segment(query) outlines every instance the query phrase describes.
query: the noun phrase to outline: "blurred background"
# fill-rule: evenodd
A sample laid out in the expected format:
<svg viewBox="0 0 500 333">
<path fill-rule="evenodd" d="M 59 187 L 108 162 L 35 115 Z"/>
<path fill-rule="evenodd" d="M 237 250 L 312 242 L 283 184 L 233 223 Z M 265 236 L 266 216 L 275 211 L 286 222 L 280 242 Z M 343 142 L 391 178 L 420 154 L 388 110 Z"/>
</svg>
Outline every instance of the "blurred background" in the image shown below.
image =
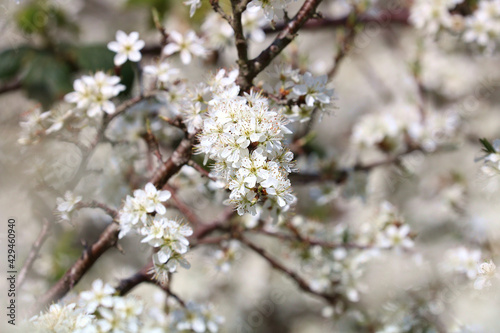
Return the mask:
<svg viewBox="0 0 500 333">
<path fill-rule="evenodd" d="M 355 311 L 336 315 L 322 300 L 304 293 L 288 278 L 277 272 L 258 256 L 238 245 L 231 244 L 230 267 L 221 268 L 219 248 L 210 246 L 197 247 L 188 256 L 192 268 L 175 273 L 172 289 L 184 299 L 213 303 L 215 312 L 225 317 L 224 332 L 382 332 L 384 327 L 380 322 L 406 323 L 391 332 L 435 332 L 436 328 L 411 326 L 419 317 L 432 316 L 473 326 L 479 323 L 487 328 L 478 332 L 500 331 L 496 310 L 499 305 L 498 288 L 493 288 L 485 295 L 456 287 L 458 277 L 443 280 L 434 268 L 447 264 L 447 251 L 462 246 L 483 251 L 483 259 L 495 259 L 500 245 L 498 196 L 500 181 L 480 172 L 482 152 L 478 138 L 496 139 L 500 133 L 499 93 L 500 77 L 499 56 L 468 49 L 452 35 L 426 39 L 408 23 L 388 19 L 368 24 L 357 33 L 347 56 L 340 64 L 331 84 L 335 91 L 335 110 L 317 121 L 307 146 L 308 154 L 297 159 L 299 171 L 305 173 L 351 166 L 360 161 L 367 164 L 387 159 L 388 153 L 375 149 L 358 150 L 352 139 L 353 129 L 366 115 L 387 113 L 411 125 L 420 103 L 440 114 L 454 113 L 453 134 L 436 143 L 439 149 L 407 153 L 395 164 L 388 163 L 367 172 L 354 172 L 342 183 L 292 183 L 298 198 L 295 217 L 330 230 L 340 225 L 359 228 L 372 221 L 381 203 L 387 201 L 394 205 L 415 234 L 415 253 L 411 260 L 395 252 L 367 264 L 359 281 L 360 298 Z M 204 35 L 201 26 L 211 9 L 206 0 L 191 19 L 188 8 L 179 1 L 151 0 L 88 0 L 0 1 L 0 182 L 1 252 L 6 248 L 6 221 L 10 216 L 16 219 L 17 267 L 21 266 L 42 227 L 44 219 L 52 219 L 56 195 L 50 191 L 51 185 L 62 194 L 66 190 L 58 185 L 72 178 L 82 156 L 72 142 L 43 142 L 28 147 L 18 144 L 21 118 L 39 107 L 42 111 L 60 107 L 65 94 L 72 92 L 75 78 L 99 70 L 113 72 L 113 53 L 105 47 L 117 30 L 138 31 L 146 44 L 141 65 L 152 64 L 161 52 L 161 36 L 155 28 L 152 11 L 154 7 L 166 30 L 186 31 L 192 29 Z M 94 242 L 111 219 L 97 210 L 84 209 L 70 222 L 54 223 L 30 275 L 18 293 L 18 321 L 30 305 L 56 282 L 80 255 L 85 245 Z M 125 197 L 143 178 L 133 179 L 134 170 L 144 170 L 147 158 L 143 142 L 133 147 L 100 146 L 90 164 L 95 172 L 78 185 L 78 192 L 88 199 L 99 199 L 117 208 Z M 335 55 L 345 30 L 337 25 L 303 30 L 287 49 L 283 59 L 296 59 L 298 67 L 318 75 L 326 74 L 334 64 Z M 150 256 L 149 247 L 140 243 L 140 236 L 131 236 L 121 241 L 124 254 L 114 248 L 105 254 L 75 288 L 76 292 L 87 290 L 94 279 L 100 278 L 113 285 L 140 269 Z M 225 193 L 213 189 L 189 167 L 171 181 L 179 190 L 178 195 L 207 222 L 224 210 Z M 173 65 L 182 69 L 183 76 L 193 84 L 205 80 L 220 67 L 236 67 L 236 50 L 232 46 L 219 50 L 206 60 L 195 59 L 189 67 L 174 58 Z M 311 278 L 319 273 L 296 258 L 301 256 L 282 241 L 256 236 L 255 240 L 292 268 Z M 118 98 L 123 100 L 139 92 L 138 68 L 127 62 L 120 75 L 127 88 Z M 165 295 L 154 285 L 141 285 L 132 291 L 150 304 L 165 303 Z M 327 18 L 342 18 L 350 11 L 343 1 L 324 1 L 319 10 Z M 162 128 L 158 132 L 163 141 L 166 157 L 183 134 Z M 255 57 L 276 35 L 270 31 L 262 43 L 250 43 L 250 54 Z M 378 8 L 397 8 L 396 13 L 406 13 L 410 2 L 392 3 L 381 1 Z M 161 108 L 161 105 L 139 104 L 126 118 L 132 124 L 134 110 Z M 300 0 L 289 7 L 293 14 L 302 5 Z M 141 137 L 140 129 L 131 126 L 132 137 Z M 266 82 L 268 71 L 257 78 L 257 84 Z M 2 277 L 0 284 L 3 300 L 6 281 Z M 91 133 L 74 139 L 84 142 L 91 137 Z M 172 217 L 183 217 L 172 206 Z M 1 271 L 6 272 L 6 261 L 2 258 Z M 249 216 L 240 223 L 254 223 Z M 442 332 L 453 331 L 450 323 Z M 222 7 L 228 9 L 228 1 L 221 1 Z M 370 328 L 370 320 L 381 324 Z M 383 319 L 377 317 L 380 310 L 385 313 Z M 381 9 L 367 13 L 377 16 Z"/>
</svg>

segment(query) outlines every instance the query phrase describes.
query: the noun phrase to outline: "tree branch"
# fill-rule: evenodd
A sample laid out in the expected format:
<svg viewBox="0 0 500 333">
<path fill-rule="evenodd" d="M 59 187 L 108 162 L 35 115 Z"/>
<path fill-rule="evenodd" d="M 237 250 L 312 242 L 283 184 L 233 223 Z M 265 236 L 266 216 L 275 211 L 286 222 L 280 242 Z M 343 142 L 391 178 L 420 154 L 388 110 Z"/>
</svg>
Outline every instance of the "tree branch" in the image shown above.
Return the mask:
<svg viewBox="0 0 500 333">
<path fill-rule="evenodd" d="M 96 243 L 86 249 L 80 258 L 73 264 L 59 281 L 45 294 L 39 299 L 38 306 L 44 306 L 61 298 L 80 281 L 82 277 L 105 252 L 116 245 L 118 239 L 119 227 L 118 223 L 111 223 L 102 233 Z M 164 163 L 160 169 L 150 181 L 154 183 L 157 188 L 162 188 L 172 176 L 178 172 L 182 166 L 188 162 L 191 156 L 192 148 L 194 142 L 195 134 L 182 141 L 169 159 Z"/>
<path fill-rule="evenodd" d="M 234 31 L 235 43 L 238 55 L 238 64 L 240 72 L 247 73 L 248 71 L 248 47 L 247 42 L 244 35 L 242 23 L 242 14 L 245 10 L 249 0 L 242 0 L 240 4 L 240 0 L 231 0 L 231 4 L 233 12 L 233 18 L 231 22 L 231 25 Z"/>
<path fill-rule="evenodd" d="M 37 238 L 33 244 L 29 253 L 19 273 L 17 281 L 17 289 L 19 290 L 25 281 L 27 274 L 31 268 L 39 252 L 49 233 L 50 227 L 51 229 L 51 224 L 48 219 L 44 218 L 44 222 L 41 230 Z"/>
<path fill-rule="evenodd" d="M 280 271 L 296 282 L 300 289 L 306 292 L 324 299 L 329 303 L 333 303 L 341 296 L 337 294 L 330 294 L 318 292 L 314 290 L 310 287 L 309 283 L 293 271 L 286 267 L 268 254 L 264 249 L 259 247 L 244 237 L 239 235 L 238 239 L 244 244 L 264 259 L 275 269 Z"/>
<path fill-rule="evenodd" d="M 248 62 L 248 69 L 246 72 L 240 71 L 238 83 L 244 92 L 252 86 L 252 81 L 262 70 L 268 66 L 273 59 L 283 51 L 283 50 L 295 37 L 300 28 L 315 14 L 318 6 L 322 0 L 306 0 L 302 7 L 291 21 L 287 23 L 283 30 L 278 35 L 270 46 L 263 51 L 261 53 L 258 57 Z"/>
</svg>

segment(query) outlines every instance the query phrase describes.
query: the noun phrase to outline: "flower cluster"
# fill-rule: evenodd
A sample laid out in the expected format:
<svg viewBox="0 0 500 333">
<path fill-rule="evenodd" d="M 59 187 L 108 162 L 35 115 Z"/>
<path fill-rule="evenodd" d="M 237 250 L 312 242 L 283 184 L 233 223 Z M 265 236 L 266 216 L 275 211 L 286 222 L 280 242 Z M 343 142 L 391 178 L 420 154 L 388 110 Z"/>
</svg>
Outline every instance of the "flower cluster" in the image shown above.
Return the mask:
<svg viewBox="0 0 500 333">
<path fill-rule="evenodd" d="M 280 211 L 285 211 L 295 200 L 291 190 L 291 184 L 287 177 L 292 170 L 292 164 L 293 154 L 283 146 L 284 134 L 291 133 L 286 127 L 285 118 L 277 112 L 269 109 L 268 101 L 259 94 L 253 93 L 238 97 L 239 87 L 233 83 L 236 76 L 223 77 L 225 72 L 219 72 L 211 86 L 213 97 L 209 102 L 199 139 L 198 152 L 205 153 L 206 157 L 214 160 L 213 174 L 220 179 L 225 181 L 231 191 L 229 202 L 235 204 L 240 215 L 246 212 L 256 214 L 256 204 L 260 202 L 276 216 Z"/>
<path fill-rule="evenodd" d="M 496 267 L 492 260 L 486 261 L 481 260 L 482 255 L 481 250 L 476 249 L 474 250 L 470 250 L 463 246 L 448 250 L 445 258 L 444 267 L 446 271 L 452 272 L 465 275 L 468 280 L 474 280 L 473 287 L 478 290 L 481 290 L 491 286 L 492 279 L 497 276 Z"/>
<path fill-rule="evenodd" d="M 85 75 L 80 79 L 75 80 L 73 87 L 75 91 L 70 93 L 65 96 L 65 100 L 69 103 L 75 104 L 78 110 L 86 112 L 89 117 L 94 117 L 101 116 L 105 112 L 112 115 L 115 111 L 115 105 L 111 100 L 112 98 L 117 96 L 121 91 L 125 90 L 125 85 L 119 84 L 120 78 L 116 76 L 110 76 L 100 71 L 94 74 L 93 76 Z"/>
<path fill-rule="evenodd" d="M 188 330 L 199 333 L 208 332 L 214 333 L 219 331 L 219 325 L 224 322 L 224 318 L 214 314 L 211 306 L 188 302 L 185 307 L 178 307 L 169 315 L 164 313 L 160 306 L 151 305 L 132 295 L 118 296 L 115 289 L 101 280 L 95 280 L 92 284 L 92 289 L 80 293 L 73 303 L 67 304 L 59 303 L 51 305 L 47 311 L 33 317 L 29 321 L 22 324 L 23 331 L 38 332 L 42 333 L 53 332 L 93 333 L 104 332 L 162 332 L 166 331 L 173 332 L 184 332 Z"/>
<path fill-rule="evenodd" d="M 312 112 L 316 110 L 321 112 L 320 115 L 331 110 L 335 107 L 332 102 L 334 98 L 334 90 L 327 88 L 328 80 L 327 74 L 315 78 L 309 71 L 301 75 L 298 70 L 294 69 L 290 66 L 276 66 L 270 74 L 270 78 L 280 78 L 273 87 L 266 83 L 264 86 L 265 90 L 277 97 L 279 101 L 274 103 L 291 121 L 305 122 L 311 119 Z"/>
<path fill-rule="evenodd" d="M 207 305 L 199 304 L 192 302 L 188 302 L 184 308 L 175 310 L 172 315 L 175 323 L 175 329 L 181 332 L 192 331 L 197 333 L 208 332 L 214 333 L 219 331 L 219 326 L 224 322 L 224 318 L 214 314 L 211 306 Z"/>
<path fill-rule="evenodd" d="M 291 1 L 292 0 L 252 0 L 248 5 L 248 9 L 257 8 L 262 9 L 267 20 L 272 21 L 276 18 L 281 19 L 284 17 L 284 12 Z"/>
<path fill-rule="evenodd" d="M 20 124 L 22 131 L 18 141 L 19 144 L 25 145 L 38 143 L 44 136 L 60 131 L 63 127 L 74 115 L 73 110 L 63 110 L 62 108 L 41 112 L 42 109 L 36 108 L 25 115 L 25 119 Z"/>
<path fill-rule="evenodd" d="M 408 145 L 417 146 L 428 152 L 434 151 L 441 145 L 451 142 L 456 134 L 460 124 L 460 120 L 457 114 L 452 112 L 439 113 L 435 111 L 427 111 L 423 117 L 417 109 L 407 106 L 398 106 L 391 110 L 387 110 L 384 112 L 368 114 L 362 117 L 355 125 L 352 132 L 351 141 L 355 147 L 362 149 L 370 149 L 374 148 L 386 152 L 400 152 L 408 148 Z"/>
<path fill-rule="evenodd" d="M 186 238 L 192 234 L 192 229 L 188 226 L 165 217 L 166 209 L 163 203 L 170 198 L 171 194 L 169 191 L 158 191 L 152 183 L 148 183 L 143 190 L 139 189 L 134 191 L 134 197 L 128 196 L 120 213 L 120 232 L 119 237 L 121 238 L 127 234 L 130 230 L 135 230 L 143 236 L 142 242 L 145 242 L 159 250 L 153 256 L 153 267 L 152 271 L 157 279 L 164 282 L 168 278 L 168 273 L 172 273 L 176 271 L 178 265 L 188 269 L 191 266 L 183 256 L 188 250 L 189 242 Z"/>
<path fill-rule="evenodd" d="M 456 33 L 460 33 L 464 42 L 471 43 L 475 43 L 479 46 L 490 50 L 494 49 L 496 41 L 500 35 L 500 1 L 496 0 L 482 0 L 477 2 L 477 5 L 472 3 L 464 3 L 459 0 L 419 0 L 414 3 L 411 11 L 410 20 L 418 29 L 422 29 L 429 34 L 434 35 L 443 29 Z M 458 5 L 462 6 L 461 10 L 456 10 Z"/>
</svg>

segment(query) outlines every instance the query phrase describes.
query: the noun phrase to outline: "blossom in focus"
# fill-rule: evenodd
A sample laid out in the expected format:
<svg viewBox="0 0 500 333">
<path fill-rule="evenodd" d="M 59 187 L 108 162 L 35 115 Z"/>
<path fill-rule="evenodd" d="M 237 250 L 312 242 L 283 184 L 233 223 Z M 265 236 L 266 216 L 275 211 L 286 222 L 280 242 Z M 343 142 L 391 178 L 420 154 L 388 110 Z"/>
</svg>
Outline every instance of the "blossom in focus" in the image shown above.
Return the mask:
<svg viewBox="0 0 500 333">
<path fill-rule="evenodd" d="M 116 41 L 112 41 L 107 44 L 108 49 L 116 53 L 114 58 L 114 62 L 115 66 L 120 66 L 124 64 L 127 60 L 127 59 L 133 62 L 137 62 L 141 60 L 142 55 L 141 55 L 140 51 L 145 45 L 144 41 L 139 39 L 139 32 L 132 32 L 128 35 L 124 32 L 119 29 L 116 33 Z"/>
</svg>

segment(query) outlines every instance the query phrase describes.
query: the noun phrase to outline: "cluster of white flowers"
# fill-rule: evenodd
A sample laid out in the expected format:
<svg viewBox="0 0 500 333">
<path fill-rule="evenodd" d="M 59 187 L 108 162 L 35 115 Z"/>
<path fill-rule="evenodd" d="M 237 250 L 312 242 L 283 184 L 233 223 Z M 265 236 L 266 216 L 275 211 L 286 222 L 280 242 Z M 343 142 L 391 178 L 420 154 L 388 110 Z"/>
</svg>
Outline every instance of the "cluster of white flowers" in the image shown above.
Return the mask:
<svg viewBox="0 0 500 333">
<path fill-rule="evenodd" d="M 252 0 L 248 5 L 248 9 L 257 8 L 262 9 L 267 20 L 272 21 L 276 18 L 281 19 L 284 17 L 284 13 L 286 10 L 291 0 Z"/>
<path fill-rule="evenodd" d="M 211 84 L 213 96 L 208 103 L 208 109 L 204 116 L 203 128 L 199 136 L 198 152 L 206 154 L 206 158 L 214 159 L 213 175 L 226 182 L 231 192 L 229 202 L 236 205 L 238 214 L 243 215 L 246 211 L 256 215 L 257 203 L 263 203 L 275 217 L 280 212 L 288 209 L 295 199 L 292 193 L 290 182 L 287 178 L 293 167 L 292 162 L 293 154 L 283 146 L 284 134 L 292 133 L 286 128 L 286 120 L 281 114 L 269 108 L 268 101 L 260 95 L 253 92 L 244 96 L 238 96 L 239 88 L 234 82 L 238 72 L 231 72 L 228 77 L 224 77 L 225 71 L 220 71 Z"/>
<path fill-rule="evenodd" d="M 440 146 L 452 142 L 456 134 L 460 124 L 460 117 L 454 112 L 447 112 L 441 113 L 433 111 L 427 111 L 423 117 L 416 108 L 408 107 L 403 107 L 405 114 L 398 110 L 389 110 L 385 112 L 375 113 L 371 113 L 364 116 L 354 125 L 351 140 L 352 144 L 359 149 L 371 149 L 375 148 L 385 152 L 396 152 L 407 149 L 408 144 L 419 147 L 424 150 L 430 152 L 434 151 Z"/>
<path fill-rule="evenodd" d="M 172 332 L 180 332 L 193 331 L 198 333 L 209 332 L 214 333 L 219 331 L 219 325 L 224 322 L 224 318 L 214 314 L 213 309 L 210 305 L 205 305 L 188 302 L 185 307 L 176 307 L 169 316 L 161 308 L 151 305 L 132 295 L 122 296 L 117 295 L 116 290 L 108 284 L 104 284 L 99 278 L 92 283 L 92 289 L 80 293 L 73 301 L 75 302 L 66 305 L 61 303 L 51 305 L 48 311 L 40 313 L 21 325 L 25 331 L 45 333 L 52 332 L 93 333 L 104 332 L 128 332 L 132 333 L 139 332 L 150 333 L 167 331 Z"/>
<path fill-rule="evenodd" d="M 82 200 L 82 196 L 77 196 L 72 193 L 73 192 L 67 191 L 64 196 L 64 198 L 59 197 L 56 199 L 57 203 L 57 210 L 60 215 L 61 220 L 67 220 L 67 221 L 71 220 L 72 214 L 73 214 L 75 210 L 75 206 Z"/>
<path fill-rule="evenodd" d="M 272 87 L 269 83 L 264 84 L 264 89 L 268 92 L 281 99 L 286 98 L 287 102 L 284 106 L 282 102 L 272 104 L 274 105 L 292 121 L 306 122 L 310 119 L 313 111 L 317 110 L 321 112 L 320 115 L 333 109 L 334 91 L 327 88 L 328 80 L 327 74 L 315 78 L 309 71 L 301 75 L 298 69 L 294 69 L 290 66 L 276 66 L 270 74 L 270 78 L 274 79 L 278 77 L 278 81 Z M 288 101 L 293 102 L 291 105 Z"/>
<path fill-rule="evenodd" d="M 101 116 L 105 112 L 112 115 L 115 111 L 115 105 L 111 100 L 112 98 L 117 96 L 121 91 L 125 90 L 125 86 L 119 83 L 121 79 L 117 76 L 111 76 L 101 71 L 94 73 L 94 76 L 85 75 L 80 79 L 75 80 L 73 86 L 75 91 L 68 94 L 65 97 L 66 102 L 76 104 L 77 110 L 86 112 L 89 117 L 94 117 Z"/>
<path fill-rule="evenodd" d="M 410 20 L 415 26 L 416 28 L 424 30 L 427 34 L 436 34 L 440 28 L 453 28 L 454 20 L 458 19 L 458 15 L 451 14 L 450 12 L 457 4 L 461 2 L 460 0 L 418 0 L 413 3 L 413 5 L 411 9 Z"/>
<path fill-rule="evenodd" d="M 168 62 L 164 60 L 164 61 L 158 63 L 154 65 L 149 65 L 144 67 L 144 73 L 151 75 L 157 79 L 158 86 L 161 88 L 170 83 L 178 76 L 180 72 L 179 69 L 172 67 Z"/>
<path fill-rule="evenodd" d="M 470 280 L 474 280 L 473 287 L 478 290 L 481 290 L 491 286 L 492 280 L 493 278 L 497 277 L 496 266 L 492 260 L 486 261 L 481 260 L 482 255 L 481 250 L 476 249 L 474 250 L 470 250 L 463 246 L 448 250 L 446 254 L 444 265 L 444 269 L 447 271 L 463 274 Z"/>
<path fill-rule="evenodd" d="M 214 333 L 219 331 L 219 326 L 224 323 L 224 318 L 213 313 L 213 308 L 209 305 L 199 304 L 192 302 L 188 302 L 184 308 L 178 309 L 172 313 L 173 321 L 175 323 L 175 329 L 181 332 L 187 332 L 189 331 L 198 333 L 209 332 Z"/>
<path fill-rule="evenodd" d="M 146 242 L 159 250 L 153 256 L 153 267 L 152 271 L 157 279 L 164 282 L 168 277 L 168 273 L 174 273 L 179 265 L 185 268 L 190 268 L 189 264 L 183 256 L 188 250 L 189 242 L 186 238 L 193 233 L 192 229 L 188 226 L 173 220 L 169 220 L 165 215 L 167 211 L 163 203 L 170 198 L 171 194 L 169 191 L 158 191 L 152 183 L 148 183 L 145 187 L 145 190 L 134 190 L 134 197 L 128 196 L 127 197 L 123 207 L 120 212 L 119 223 L 120 221 L 120 239 L 124 236 L 131 230 L 135 230 L 143 236 L 142 242 Z"/>
<path fill-rule="evenodd" d="M 366 289 L 362 279 L 366 272 L 368 263 L 378 258 L 383 260 L 385 254 L 393 253 L 397 255 L 403 255 L 414 247 L 409 225 L 404 223 L 404 219 L 393 205 L 388 202 L 382 202 L 381 204 L 371 208 L 367 211 L 368 215 L 362 221 L 358 221 L 354 224 L 341 222 L 332 228 L 325 228 L 323 224 L 297 216 L 292 219 L 292 223 L 298 233 L 305 239 L 314 239 L 318 244 L 304 248 L 300 247 L 292 249 L 304 264 L 303 268 L 311 277 L 310 287 L 316 291 L 343 295 L 349 302 L 359 302 L 361 295 Z M 322 244 L 336 244 L 336 246 L 327 245 L 323 246 Z"/>
<path fill-rule="evenodd" d="M 478 1 L 477 5 L 470 3 L 465 3 L 459 0 L 419 0 L 414 2 L 411 10 L 410 21 L 419 29 L 424 30 L 427 34 L 434 35 L 443 29 L 456 33 L 461 33 L 464 41 L 468 43 L 476 43 L 480 46 L 490 50 L 495 47 L 495 42 L 500 35 L 500 1 L 496 0 L 484 0 Z M 464 14 L 456 9 L 458 5 L 465 6 L 467 14 Z"/>
<path fill-rule="evenodd" d="M 34 144 L 38 143 L 44 136 L 60 131 L 67 122 L 71 119 L 74 114 L 73 110 L 68 110 L 64 111 L 62 108 L 41 112 L 41 108 L 36 108 L 25 115 L 24 121 L 19 122 L 22 130 L 19 138 L 18 143 L 23 145 Z"/>
<path fill-rule="evenodd" d="M 25 322 L 21 326 L 24 330 L 37 333 L 60 332 L 73 332 L 77 333 L 98 332 L 95 328 L 92 331 L 92 324 L 96 318 L 93 315 L 89 314 L 80 308 L 77 308 L 75 303 L 65 305 L 57 304 L 51 305 L 47 312 L 32 317 L 29 322 Z"/>
<path fill-rule="evenodd" d="M 444 266 L 445 270 L 461 274 L 465 274 L 468 279 L 475 279 L 477 275 L 477 266 L 480 261 L 481 257 L 481 251 L 477 249 L 473 250 L 468 249 L 463 246 L 457 248 L 451 249 L 447 251 Z"/>
</svg>

